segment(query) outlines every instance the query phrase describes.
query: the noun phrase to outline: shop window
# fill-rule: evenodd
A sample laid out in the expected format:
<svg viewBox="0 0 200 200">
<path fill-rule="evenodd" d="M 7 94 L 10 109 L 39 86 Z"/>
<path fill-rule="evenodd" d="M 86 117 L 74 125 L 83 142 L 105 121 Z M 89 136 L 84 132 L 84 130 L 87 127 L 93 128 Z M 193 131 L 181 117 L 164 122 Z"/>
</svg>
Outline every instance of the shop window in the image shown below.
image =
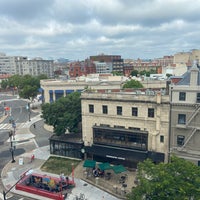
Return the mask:
<svg viewBox="0 0 200 200">
<path fill-rule="evenodd" d="M 153 118 L 154 118 L 154 108 L 148 108 L 148 117 Z"/>
<path fill-rule="evenodd" d="M 122 115 L 122 107 L 121 106 L 117 106 L 117 115 Z"/>
<path fill-rule="evenodd" d="M 184 92 L 179 92 L 179 101 L 185 101 L 186 99 L 186 93 Z"/>
<path fill-rule="evenodd" d="M 120 128 L 124 129 L 126 127 L 124 126 L 114 125 L 114 128 Z"/>
<path fill-rule="evenodd" d="M 94 113 L 94 105 L 89 104 L 89 113 Z"/>
<path fill-rule="evenodd" d="M 184 144 L 185 136 L 181 135 L 178 135 L 177 138 L 177 145 L 179 146 L 183 146 Z"/>
<path fill-rule="evenodd" d="M 160 142 L 163 143 L 164 143 L 164 136 L 162 134 L 160 137 Z"/>
<path fill-rule="evenodd" d="M 200 103 L 200 93 L 197 93 L 197 103 Z"/>
<path fill-rule="evenodd" d="M 129 130 L 142 130 L 140 128 L 136 127 L 128 127 Z"/>
<path fill-rule="evenodd" d="M 104 114 L 108 114 L 108 106 L 107 105 L 103 105 L 102 108 L 103 115 Z"/>
<path fill-rule="evenodd" d="M 138 108 L 136 107 L 132 107 L 132 116 L 138 116 Z"/>
<path fill-rule="evenodd" d="M 186 115 L 184 114 L 178 114 L 178 124 L 186 124 Z"/>
</svg>

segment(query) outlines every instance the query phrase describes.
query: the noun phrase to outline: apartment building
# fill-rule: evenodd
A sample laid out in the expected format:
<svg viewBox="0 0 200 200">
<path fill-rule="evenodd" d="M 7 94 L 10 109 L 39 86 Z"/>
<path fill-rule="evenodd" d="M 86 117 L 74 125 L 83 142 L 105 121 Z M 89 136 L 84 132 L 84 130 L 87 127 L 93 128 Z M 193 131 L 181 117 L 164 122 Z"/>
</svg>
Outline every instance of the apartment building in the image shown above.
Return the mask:
<svg viewBox="0 0 200 200">
<path fill-rule="evenodd" d="M 200 69 L 196 62 L 195 62 L 191 68 L 181 77 L 179 77 L 180 80 L 176 83 L 171 85 L 171 104 L 170 125 L 171 129 L 170 130 L 170 153 L 191 161 L 196 164 L 200 166 L 200 144 L 199 146 L 200 140 Z"/>
<path fill-rule="evenodd" d="M 96 68 L 94 63 L 88 59 L 84 60 L 86 61 L 75 61 L 70 63 L 69 70 L 69 75 L 71 78 L 74 77 L 87 76 L 89 74 L 96 73 Z"/>
<path fill-rule="evenodd" d="M 41 58 L 37 58 L 30 60 L 26 57 L 20 56 L 7 56 L 6 54 L 2 53 L 0 53 L 0 74 L 4 74 L 15 75 L 15 74 L 24 75 L 28 74 L 30 75 L 37 76 L 43 74 L 47 75 L 47 77 L 51 77 L 51 79 L 54 75 L 54 71 L 53 60 L 44 60 Z"/>
<path fill-rule="evenodd" d="M 43 74 L 50 78 L 53 78 L 54 76 L 54 67 L 53 60 L 44 60 L 41 58 L 35 58 L 31 60 L 27 59 L 29 58 L 25 58 L 22 60 L 23 59 L 16 60 L 16 74 L 22 75 L 26 75 L 28 74 L 33 76 L 37 76 Z"/>
<path fill-rule="evenodd" d="M 139 162 L 148 158 L 152 159 L 155 163 L 162 162 L 167 162 L 168 158 L 168 143 L 169 121 L 169 96 L 162 94 L 159 92 L 155 93 L 143 92 L 129 92 L 111 92 L 113 91 L 99 93 L 85 92 L 81 94 L 82 110 L 82 136 L 83 138 L 86 157 L 102 162 L 109 162 L 115 164 L 122 164 L 129 167 L 136 167 Z"/>
<path fill-rule="evenodd" d="M 95 63 L 97 73 L 104 73 L 103 68 L 105 71 L 105 73 L 111 73 L 113 71 L 121 73 L 123 73 L 124 60 L 122 59 L 120 55 L 109 55 L 99 54 L 101 55 L 94 56 L 90 56 L 90 60 Z M 98 72 L 99 71 L 101 72 Z"/>
<path fill-rule="evenodd" d="M 8 56 L 4 53 L 0 53 L 0 74 L 7 74 L 12 75 L 17 74 L 16 65 L 16 63 L 17 61 L 26 59 L 26 57 L 18 56 Z"/>
</svg>

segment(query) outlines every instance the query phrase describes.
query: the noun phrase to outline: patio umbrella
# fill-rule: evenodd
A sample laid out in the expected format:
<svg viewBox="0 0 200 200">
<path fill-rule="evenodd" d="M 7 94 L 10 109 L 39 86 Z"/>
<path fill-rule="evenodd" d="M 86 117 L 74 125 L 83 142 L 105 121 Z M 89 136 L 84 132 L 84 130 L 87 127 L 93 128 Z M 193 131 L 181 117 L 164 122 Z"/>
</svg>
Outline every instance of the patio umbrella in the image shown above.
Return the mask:
<svg viewBox="0 0 200 200">
<path fill-rule="evenodd" d="M 90 168 L 94 168 L 96 165 L 96 161 L 92 160 L 85 160 L 84 165 L 83 163 L 83 167 Z"/>
<path fill-rule="evenodd" d="M 127 171 L 126 168 L 122 165 L 116 165 L 112 167 L 112 168 L 115 173 L 116 174 L 117 174 Z"/>
<path fill-rule="evenodd" d="M 107 163 L 102 163 L 98 164 L 100 170 L 102 171 L 112 169 L 112 165 L 111 167 L 110 163 L 109 163 L 105 162 Z"/>
</svg>

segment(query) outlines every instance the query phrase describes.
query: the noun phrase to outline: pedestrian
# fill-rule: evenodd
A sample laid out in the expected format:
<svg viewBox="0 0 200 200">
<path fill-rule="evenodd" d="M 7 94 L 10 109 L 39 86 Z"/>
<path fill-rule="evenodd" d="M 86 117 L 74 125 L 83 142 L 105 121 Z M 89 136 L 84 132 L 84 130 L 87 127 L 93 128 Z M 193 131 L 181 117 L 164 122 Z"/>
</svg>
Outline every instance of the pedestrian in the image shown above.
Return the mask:
<svg viewBox="0 0 200 200">
<path fill-rule="evenodd" d="M 36 124 L 34 122 L 33 127 L 36 128 Z"/>
<path fill-rule="evenodd" d="M 33 153 L 31 156 L 31 161 L 32 163 L 35 158 L 35 155 Z"/>
</svg>

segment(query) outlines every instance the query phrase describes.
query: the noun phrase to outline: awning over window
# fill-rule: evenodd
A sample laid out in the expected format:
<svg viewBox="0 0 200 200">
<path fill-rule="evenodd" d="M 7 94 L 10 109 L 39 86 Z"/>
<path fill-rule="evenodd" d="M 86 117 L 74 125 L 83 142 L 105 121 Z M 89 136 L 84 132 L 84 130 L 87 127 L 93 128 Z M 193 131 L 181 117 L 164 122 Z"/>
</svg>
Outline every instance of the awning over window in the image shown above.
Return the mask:
<svg viewBox="0 0 200 200">
<path fill-rule="evenodd" d="M 96 161 L 92 160 L 85 160 L 84 165 L 83 163 L 83 167 L 90 168 L 94 168 L 96 165 Z"/>
<path fill-rule="evenodd" d="M 55 90 L 55 93 L 59 94 L 63 94 L 65 92 L 62 90 Z"/>
<path fill-rule="evenodd" d="M 69 94 L 74 92 L 74 90 L 66 90 L 66 94 Z"/>
</svg>

